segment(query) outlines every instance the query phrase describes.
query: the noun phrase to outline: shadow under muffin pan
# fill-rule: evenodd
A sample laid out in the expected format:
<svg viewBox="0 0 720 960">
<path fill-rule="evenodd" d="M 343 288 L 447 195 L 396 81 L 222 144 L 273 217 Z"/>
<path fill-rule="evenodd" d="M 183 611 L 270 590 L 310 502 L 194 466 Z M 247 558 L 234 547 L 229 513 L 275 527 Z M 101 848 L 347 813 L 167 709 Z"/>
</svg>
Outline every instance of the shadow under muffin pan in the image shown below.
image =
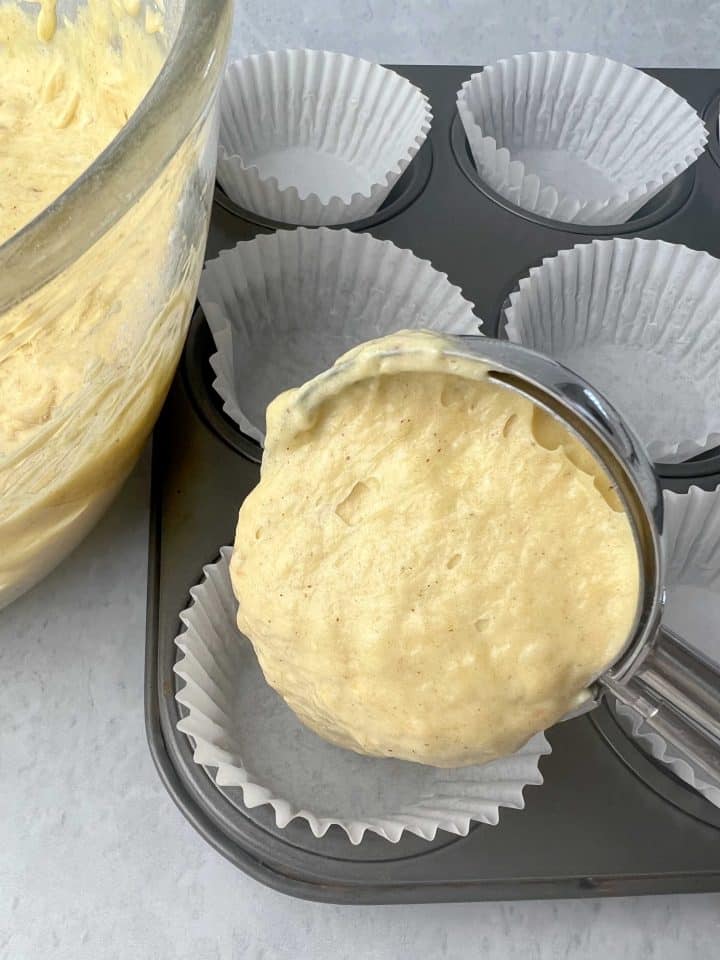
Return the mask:
<svg viewBox="0 0 720 960">
<path fill-rule="evenodd" d="M 622 730 L 605 704 L 589 715 L 558 725 L 547 733 L 554 751 L 540 763 L 545 784 L 525 789 L 525 810 L 502 810 L 499 826 L 475 825 L 464 839 L 439 832 L 433 843 L 405 835 L 396 845 L 371 835 L 355 848 L 337 827 L 318 840 L 302 821 L 279 830 L 268 806 L 246 810 L 238 791 L 217 788 L 209 773 L 193 762 L 191 742 L 175 728 L 182 709 L 175 699 L 175 640 L 191 589 L 200 579 L 203 565 L 216 560 L 221 545 L 232 542 L 239 504 L 258 481 L 260 450 L 223 414 L 209 361 L 215 347 L 201 311 L 195 311 L 185 353 L 154 435 L 145 691 L 147 736 L 159 774 L 178 806 L 209 843 L 244 871 L 278 890 L 309 899 L 349 903 L 415 902 L 600 896 L 720 890 L 720 812 L 652 759 Z M 577 230 L 535 221 L 495 201 L 472 184 L 456 158 L 449 134 L 454 122 L 456 90 L 477 67 L 404 67 L 395 68 L 430 96 L 435 118 L 430 135 L 432 162 L 425 184 L 405 207 L 372 225 L 372 234 L 412 251 L 448 275 L 485 320 L 484 333 L 498 335 L 499 305 L 530 266 L 579 241 Z M 720 255 L 720 169 L 707 151 L 697 162 L 690 196 L 674 212 L 639 231 L 640 220 L 622 226 L 623 234 L 665 239 Z M 208 241 L 207 257 L 272 228 L 231 212 L 217 193 Z M 651 71 L 701 110 L 720 87 L 720 71 L 679 70 Z M 720 474 L 701 464 L 693 476 L 662 476 L 663 485 L 682 493 L 693 481 L 710 490 L 720 483 Z"/>
</svg>

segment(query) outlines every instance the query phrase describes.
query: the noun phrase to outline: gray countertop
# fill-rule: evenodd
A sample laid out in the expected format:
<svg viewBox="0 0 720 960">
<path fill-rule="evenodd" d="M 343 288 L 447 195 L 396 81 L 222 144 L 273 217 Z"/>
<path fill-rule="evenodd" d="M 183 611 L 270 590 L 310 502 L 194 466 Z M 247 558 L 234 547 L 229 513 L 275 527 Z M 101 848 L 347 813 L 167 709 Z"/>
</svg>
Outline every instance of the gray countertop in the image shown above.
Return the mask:
<svg viewBox="0 0 720 960">
<path fill-rule="evenodd" d="M 84 544 L 43 584 L 0 614 L 0 849 L 0 960 L 107 960 L 130 957 L 134 960 L 316 960 L 354 958 L 479 957 L 502 960 L 577 957 L 622 960 L 712 957 L 720 937 L 720 895 L 604 900 L 386 907 L 336 907 L 293 900 L 260 886 L 226 862 L 197 835 L 178 812 L 156 776 L 145 742 L 142 695 L 148 503 L 148 465 L 146 456 L 105 518 Z"/>
<path fill-rule="evenodd" d="M 385 63 L 481 64 L 530 50 L 565 49 L 602 54 L 633 65 L 720 67 L 718 19 L 720 10 L 717 0 L 511 0 L 305 0 L 300 4 L 282 0 L 236 0 L 232 56 L 293 46 L 341 51 Z"/>
</svg>

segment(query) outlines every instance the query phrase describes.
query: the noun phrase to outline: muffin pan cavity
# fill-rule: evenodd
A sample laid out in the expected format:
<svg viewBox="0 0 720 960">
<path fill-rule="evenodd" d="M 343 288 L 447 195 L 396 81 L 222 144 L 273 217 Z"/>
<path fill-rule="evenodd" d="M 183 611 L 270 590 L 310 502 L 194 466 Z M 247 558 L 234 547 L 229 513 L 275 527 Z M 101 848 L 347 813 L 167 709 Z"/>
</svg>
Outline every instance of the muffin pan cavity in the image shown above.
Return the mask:
<svg viewBox="0 0 720 960">
<path fill-rule="evenodd" d="M 378 210 L 373 213 L 340 225 L 354 231 L 369 230 L 400 214 L 419 197 L 430 178 L 433 165 L 432 143 L 426 141 L 413 160 L 400 177 L 380 206 Z M 218 182 L 216 192 L 216 202 L 232 215 L 262 228 L 275 230 L 282 229 L 292 229 L 297 225 L 272 219 L 245 208 L 233 201 Z"/>
<path fill-rule="evenodd" d="M 485 67 L 463 83 L 457 95 L 457 107 L 480 178 L 499 194 L 520 207 L 558 222 L 597 225 L 622 224 L 703 154 L 708 132 L 694 108 L 676 91 L 648 73 L 602 56 L 566 51 L 547 51 L 516 55 Z"/>
<path fill-rule="evenodd" d="M 271 220 L 304 226 L 341 225 L 371 217 L 382 205 L 427 138 L 433 116 L 426 95 L 398 72 L 347 54 L 301 49 L 264 52 L 235 61 L 227 67 L 220 98 L 220 123 L 217 176 L 226 194 L 242 207 Z"/>
<path fill-rule="evenodd" d="M 564 231 L 583 236 L 594 237 L 641 233 L 662 223 L 683 208 L 691 196 L 695 181 L 695 170 L 693 166 L 684 171 L 650 199 L 626 221 L 614 224 L 592 225 L 557 221 L 518 206 L 491 188 L 480 176 L 475 165 L 468 140 L 459 117 L 455 116 L 451 122 L 450 139 L 454 155 L 459 166 L 469 181 L 490 200 L 517 216 L 543 227 Z"/>
</svg>

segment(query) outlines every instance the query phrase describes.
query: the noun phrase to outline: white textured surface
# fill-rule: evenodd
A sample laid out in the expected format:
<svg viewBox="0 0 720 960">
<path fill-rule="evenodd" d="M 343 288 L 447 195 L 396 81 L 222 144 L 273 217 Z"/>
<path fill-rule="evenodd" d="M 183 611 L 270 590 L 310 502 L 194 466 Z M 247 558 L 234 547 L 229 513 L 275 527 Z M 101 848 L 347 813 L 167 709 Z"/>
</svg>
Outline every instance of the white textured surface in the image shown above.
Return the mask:
<svg viewBox="0 0 720 960">
<path fill-rule="evenodd" d="M 428 63 L 483 64 L 520 52 L 547 49 L 566 49 L 602 54 L 633 65 L 720 67 L 719 43 L 720 4 L 715 0 L 509 0 L 305 0 L 291 3 L 287 0 L 236 0 L 236 15 L 231 55 L 238 56 L 267 49 L 302 46 L 346 52 L 383 63 Z"/>
<path fill-rule="evenodd" d="M 312 904 L 287 898 L 250 880 L 214 852 L 183 819 L 158 781 L 144 740 L 142 701 L 147 513 L 147 464 L 132 477 L 116 505 L 87 542 L 43 584 L 0 615 L 0 913 L 0 960 L 126 960 L 414 960 L 418 957 L 496 960 L 554 960 L 573 956 L 589 960 L 687 960 L 715 955 L 720 934 L 720 895 L 706 895 L 600 901 L 351 908 Z"/>
</svg>

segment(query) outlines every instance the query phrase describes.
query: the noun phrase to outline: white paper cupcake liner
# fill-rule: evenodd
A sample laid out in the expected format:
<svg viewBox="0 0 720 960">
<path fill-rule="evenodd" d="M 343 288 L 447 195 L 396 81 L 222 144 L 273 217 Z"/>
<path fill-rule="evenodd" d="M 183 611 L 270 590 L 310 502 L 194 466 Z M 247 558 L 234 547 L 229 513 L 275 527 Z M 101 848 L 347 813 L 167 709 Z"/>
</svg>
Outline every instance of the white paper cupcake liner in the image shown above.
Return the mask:
<svg viewBox="0 0 720 960">
<path fill-rule="evenodd" d="M 424 328 L 455 334 L 479 333 L 480 321 L 457 287 L 450 284 L 446 276 L 408 251 L 364 233 L 356 234 L 346 230 L 300 228 L 267 235 L 240 244 L 206 264 L 197 293 L 219 352 L 210 360 L 217 377 L 213 385 L 223 400 L 224 410 L 246 434 L 263 443 L 266 405 L 281 391 L 299 385 L 331 366 L 340 354 L 363 341 L 403 329 Z"/>
<path fill-rule="evenodd" d="M 539 758 L 551 752 L 544 734 L 538 734 L 513 756 L 481 766 L 442 770 L 399 760 L 364 757 L 328 743 L 303 726 L 277 693 L 267 686 L 250 642 L 239 633 L 236 624 L 237 604 L 232 591 L 228 566 L 232 548 L 223 547 L 219 561 L 204 568 L 204 580 L 191 591 L 192 603 L 180 616 L 186 630 L 175 640 L 182 655 L 174 669 L 185 683 L 176 698 L 188 711 L 177 727 L 192 739 L 195 762 L 214 771 L 215 782 L 222 787 L 240 787 L 248 809 L 268 803 L 280 828 L 297 818 L 305 820 L 316 837 L 322 837 L 332 824 L 341 827 L 354 845 L 360 843 L 367 830 L 395 843 L 405 831 L 431 841 L 439 829 L 464 837 L 473 821 L 496 825 L 502 808 L 524 808 L 523 788 L 544 782 L 539 769 Z"/>
<path fill-rule="evenodd" d="M 501 195 L 519 207 L 559 221 L 593 225 L 622 223 L 627 220 L 658 192 L 692 164 L 704 150 L 708 132 L 700 117 L 684 99 L 659 81 L 638 70 L 600 56 L 552 51 L 515 56 L 486 67 L 463 84 L 457 98 L 458 109 L 480 178 Z"/>
<path fill-rule="evenodd" d="M 663 538 L 668 560 L 668 594 L 664 622 L 679 635 L 714 662 L 720 664 L 720 488 L 708 492 L 692 486 L 686 495 L 665 491 L 664 502 L 666 523 Z M 720 807 L 720 781 L 710 780 L 706 772 L 695 767 L 649 727 L 640 715 L 626 705 L 616 704 L 616 711 L 623 727 L 633 735 L 653 757 L 667 764 L 675 774 L 699 792 L 715 805 Z"/>
<path fill-rule="evenodd" d="M 217 176 L 225 192 L 240 206 L 264 217 L 290 224 L 312 226 L 348 223 L 369 216 L 380 207 L 429 134 L 432 116 L 427 98 L 405 78 L 378 65 L 343 54 L 309 50 L 287 50 L 253 55 L 229 65 L 220 98 L 220 135 Z"/>
<path fill-rule="evenodd" d="M 720 444 L 720 261 L 705 253 L 674 244 L 638 239 L 614 239 L 575 246 L 533 268 L 510 296 L 510 304 L 505 313 L 508 338 L 556 358 L 587 379 L 614 404 L 635 428 L 656 462 L 678 462 Z"/>
</svg>

